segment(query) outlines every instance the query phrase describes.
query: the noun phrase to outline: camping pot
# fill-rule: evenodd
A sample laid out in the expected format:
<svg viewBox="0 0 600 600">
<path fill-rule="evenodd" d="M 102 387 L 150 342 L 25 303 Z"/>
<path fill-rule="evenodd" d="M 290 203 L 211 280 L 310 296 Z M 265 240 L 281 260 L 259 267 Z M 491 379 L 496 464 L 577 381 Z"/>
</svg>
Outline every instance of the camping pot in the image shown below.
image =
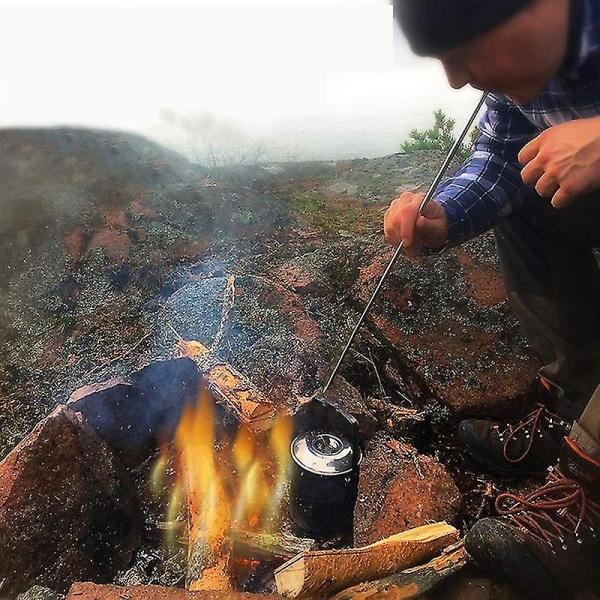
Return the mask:
<svg viewBox="0 0 600 600">
<path fill-rule="evenodd" d="M 292 470 L 290 497 L 290 514 L 296 535 L 312 538 L 320 542 L 331 541 L 341 544 L 353 544 L 353 514 L 358 488 L 358 478 L 361 453 L 357 438 L 356 420 L 330 401 L 321 398 L 312 400 L 296 418 L 295 436 L 291 444 Z"/>
</svg>

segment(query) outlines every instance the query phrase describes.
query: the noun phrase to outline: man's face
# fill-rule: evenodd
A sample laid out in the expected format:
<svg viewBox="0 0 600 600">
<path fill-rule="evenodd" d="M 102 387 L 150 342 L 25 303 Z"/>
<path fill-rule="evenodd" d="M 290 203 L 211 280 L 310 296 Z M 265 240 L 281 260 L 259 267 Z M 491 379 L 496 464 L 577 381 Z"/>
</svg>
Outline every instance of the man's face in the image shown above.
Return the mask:
<svg viewBox="0 0 600 600">
<path fill-rule="evenodd" d="M 443 64 L 450 85 L 456 89 L 468 84 L 477 89 L 502 93 L 518 104 L 525 104 L 536 97 L 560 68 L 565 56 L 568 25 L 568 4 L 559 0 L 553 0 L 549 3 L 544 0 L 534 0 L 532 5 L 489 32 L 436 56 Z"/>
</svg>

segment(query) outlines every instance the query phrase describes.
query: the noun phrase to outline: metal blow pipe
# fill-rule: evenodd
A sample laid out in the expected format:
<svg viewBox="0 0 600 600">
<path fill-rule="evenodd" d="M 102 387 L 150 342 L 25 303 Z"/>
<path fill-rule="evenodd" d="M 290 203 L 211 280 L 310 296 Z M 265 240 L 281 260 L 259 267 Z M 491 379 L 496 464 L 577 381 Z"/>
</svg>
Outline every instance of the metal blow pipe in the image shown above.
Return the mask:
<svg viewBox="0 0 600 600">
<path fill-rule="evenodd" d="M 337 373 L 364 320 L 388 275 L 402 252 L 403 246 L 403 241 L 401 241 L 379 280 L 349 338 L 329 378 L 322 391 L 324 394 L 331 384 Z M 485 101 L 487 97 L 487 92 L 484 92 L 476 107 L 462 131 L 449 151 L 443 163 L 426 193 L 419 207 L 419 215 L 422 215 L 425 208 L 432 198 L 434 193 L 441 181 L 448 167 L 460 148 L 462 143 Z"/>
</svg>

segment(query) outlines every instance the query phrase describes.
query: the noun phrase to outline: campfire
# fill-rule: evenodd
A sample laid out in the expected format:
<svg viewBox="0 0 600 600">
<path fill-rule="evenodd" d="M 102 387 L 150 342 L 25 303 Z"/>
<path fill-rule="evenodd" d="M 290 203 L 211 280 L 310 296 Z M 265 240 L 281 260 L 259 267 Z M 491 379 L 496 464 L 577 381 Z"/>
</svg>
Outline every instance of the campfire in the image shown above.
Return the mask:
<svg viewBox="0 0 600 600">
<path fill-rule="evenodd" d="M 277 414 L 272 404 L 237 371 L 203 351 L 190 356 L 152 364 L 129 378 L 121 378 L 75 392 L 66 406 L 58 407 L 2 464 L 3 469 L 16 469 L 11 487 L 0 487 L 0 524 L 7 555 L 0 580 L 0 597 L 21 591 L 40 581 L 63 592 L 74 581 L 110 582 L 131 563 L 142 542 L 143 508 L 121 463 L 148 475 L 154 489 L 169 490 L 162 521 L 164 560 L 185 554 L 184 583 L 189 592 L 223 593 L 234 599 L 238 592 L 277 593 L 283 596 L 345 599 L 377 596 L 379 590 L 397 589 L 407 599 L 418 595 L 467 562 L 463 547 L 454 545 L 459 532 L 443 521 L 407 529 L 362 546 L 354 544 L 353 529 L 362 452 L 355 419 L 335 403 L 323 398 L 307 399 L 293 415 Z M 58 552 L 45 551 L 51 566 L 42 560 L 30 561 L 31 549 L 44 545 L 38 529 L 22 531 L 25 524 L 41 519 L 52 526 L 70 525 L 59 536 Z M 157 412 L 151 424 L 143 418 L 153 406 Z M 58 445 L 61 462 L 52 467 Z M 151 453 L 154 457 L 152 469 L 139 469 L 148 464 Z M 98 539 L 86 540 L 92 530 Z M 148 448 L 161 446 L 158 454 Z"/>
<path fill-rule="evenodd" d="M 348 588 L 409 567 L 449 546 L 439 565 L 428 566 L 427 576 L 458 568 L 465 560 L 463 548 L 451 545 L 457 538 L 457 531 L 445 523 L 436 523 L 398 534 L 366 547 L 352 548 L 352 522 L 361 452 L 358 445 L 355 419 L 334 404 L 322 398 L 313 398 L 292 418 L 284 414 L 274 418 L 270 430 L 258 433 L 243 423 L 234 428 L 222 426 L 217 405 L 206 386 L 202 386 L 197 404 L 186 406 L 174 435 L 171 453 L 163 451 L 154 471 L 152 479 L 160 481 L 165 465 L 175 462 L 175 475 L 168 515 L 184 514 L 187 534 L 187 567 L 186 586 L 190 591 L 211 590 L 227 591 L 240 586 L 242 571 L 247 576 L 262 567 L 281 594 L 291 597 L 329 597 Z M 291 527 L 299 535 L 310 533 L 329 548 L 315 549 L 315 540 L 298 538 L 281 530 Z M 275 552 L 285 538 L 288 543 L 287 552 Z M 415 585 L 411 578 L 401 585 Z M 331 544 L 346 546 L 336 550 Z M 291 519 L 284 524 L 286 512 Z"/>
<path fill-rule="evenodd" d="M 168 514 L 172 516 L 181 512 L 181 499 L 185 498 L 185 512 L 187 516 L 188 560 L 186 587 L 191 590 L 211 590 L 228 589 L 232 586 L 229 568 L 232 552 L 232 536 L 234 531 L 246 533 L 269 533 L 279 530 L 290 459 L 289 446 L 291 440 L 292 426 L 290 416 L 279 416 L 268 433 L 259 437 L 242 423 L 235 432 L 225 430 L 219 427 L 215 403 L 207 388 L 202 386 L 197 405 L 189 405 L 185 408 L 175 434 L 172 450 L 177 477 L 172 491 Z M 168 450 L 164 451 L 154 470 L 153 479 L 159 488 L 165 466 L 169 463 Z"/>
</svg>

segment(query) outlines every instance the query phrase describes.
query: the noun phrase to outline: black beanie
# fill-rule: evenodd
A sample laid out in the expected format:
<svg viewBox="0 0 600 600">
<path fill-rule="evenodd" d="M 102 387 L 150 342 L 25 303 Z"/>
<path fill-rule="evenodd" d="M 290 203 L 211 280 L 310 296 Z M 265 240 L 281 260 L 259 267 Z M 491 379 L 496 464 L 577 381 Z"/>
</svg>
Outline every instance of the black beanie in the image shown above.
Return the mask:
<svg viewBox="0 0 600 600">
<path fill-rule="evenodd" d="M 395 17 L 399 23 L 415 54 L 434 56 L 459 45 L 492 29 L 507 20 L 531 2 L 531 0 L 393 0 Z"/>
</svg>

